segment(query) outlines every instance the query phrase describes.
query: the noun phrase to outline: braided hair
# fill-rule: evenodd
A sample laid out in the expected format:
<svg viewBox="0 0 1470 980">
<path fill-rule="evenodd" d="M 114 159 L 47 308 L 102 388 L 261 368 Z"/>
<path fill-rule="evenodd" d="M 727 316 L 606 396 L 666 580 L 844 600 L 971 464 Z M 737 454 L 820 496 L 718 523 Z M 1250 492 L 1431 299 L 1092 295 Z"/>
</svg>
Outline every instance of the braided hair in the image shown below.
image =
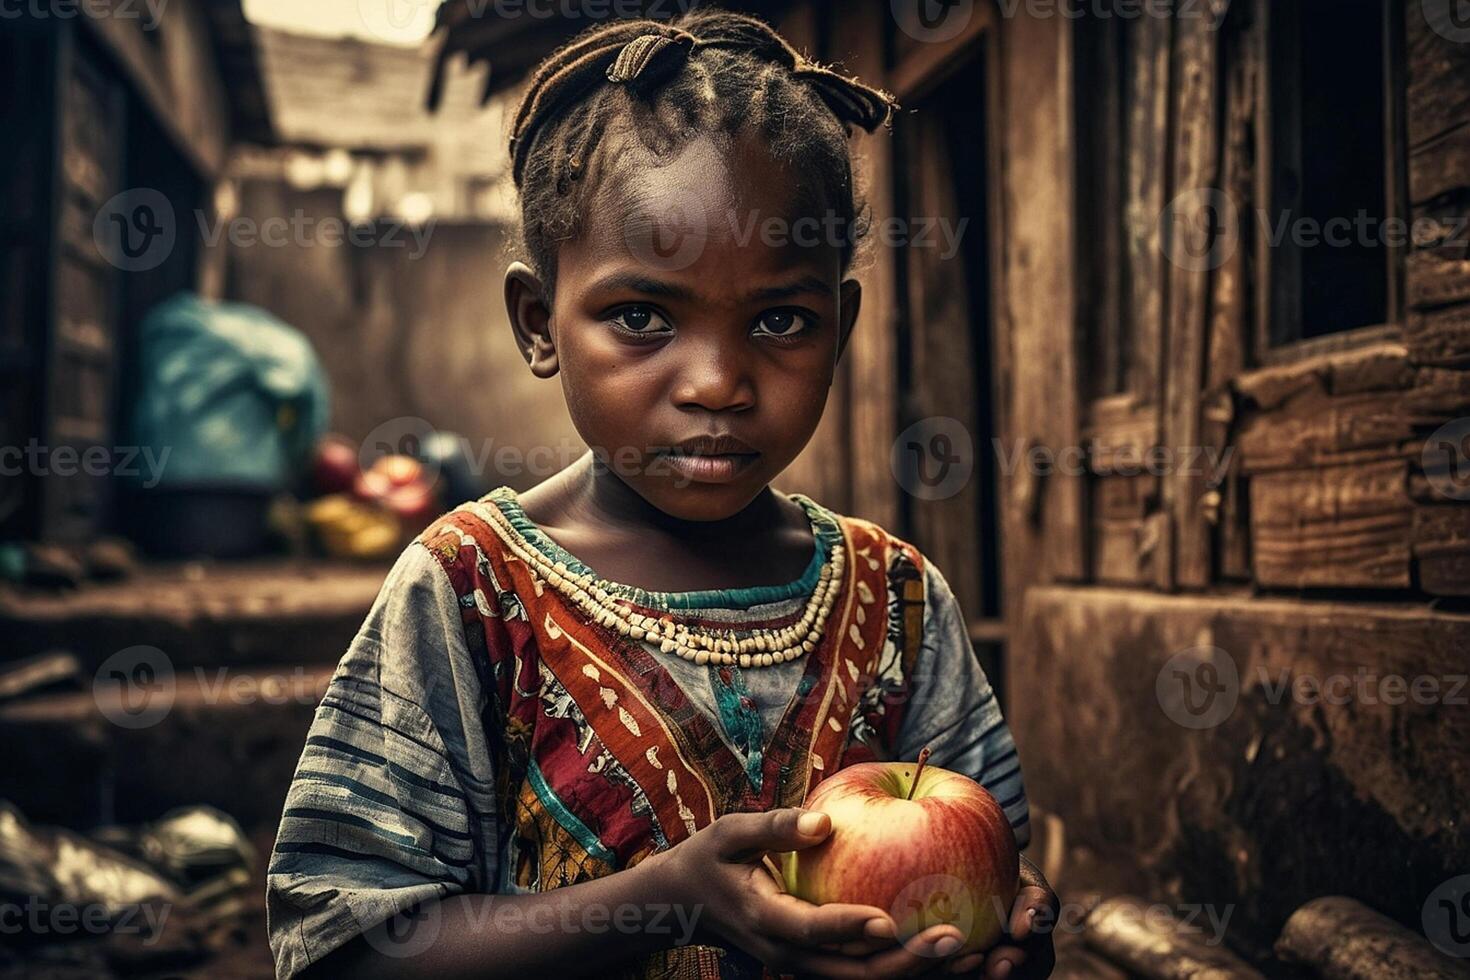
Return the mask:
<svg viewBox="0 0 1470 980">
<path fill-rule="evenodd" d="M 771 27 L 755 17 L 712 9 L 696 9 L 671 22 L 646 19 L 619 20 L 593 27 L 550 55 L 533 75 L 512 122 L 510 145 L 514 181 L 519 192 L 525 249 L 549 293 L 554 287 L 557 246 L 577 234 L 595 164 L 610 132 L 636 139 L 657 159 L 669 159 L 697 135 L 758 133 L 776 159 L 817 180 L 842 227 L 855 229 L 844 241 L 843 272 L 850 268 L 861 229 L 856 222 L 862 206 L 855 189 L 847 141 L 856 125 L 869 132 L 888 122 L 897 105 L 892 96 L 806 59 Z"/>
</svg>

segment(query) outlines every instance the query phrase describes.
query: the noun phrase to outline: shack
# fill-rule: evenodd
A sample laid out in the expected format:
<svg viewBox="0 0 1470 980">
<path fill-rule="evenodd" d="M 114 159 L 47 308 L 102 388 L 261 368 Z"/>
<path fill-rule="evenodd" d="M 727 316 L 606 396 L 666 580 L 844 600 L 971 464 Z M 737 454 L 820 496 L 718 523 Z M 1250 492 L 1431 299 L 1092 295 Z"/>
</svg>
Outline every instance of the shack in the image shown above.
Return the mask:
<svg viewBox="0 0 1470 980">
<path fill-rule="evenodd" d="M 180 289 L 202 286 L 196 215 L 212 214 L 215 188 L 235 140 L 269 143 L 273 136 L 251 31 L 238 0 L 171 0 L 167 3 L 29 4 L 8 9 L 0 26 L 0 120 L 7 142 L 0 169 L 5 219 L 0 248 L 0 443 L 8 452 L 0 488 L 0 538 L 76 542 L 118 528 L 114 475 L 130 464 L 119 441 L 119 418 L 131 395 L 120 382 L 134 343 L 133 331 L 145 309 Z"/>
</svg>

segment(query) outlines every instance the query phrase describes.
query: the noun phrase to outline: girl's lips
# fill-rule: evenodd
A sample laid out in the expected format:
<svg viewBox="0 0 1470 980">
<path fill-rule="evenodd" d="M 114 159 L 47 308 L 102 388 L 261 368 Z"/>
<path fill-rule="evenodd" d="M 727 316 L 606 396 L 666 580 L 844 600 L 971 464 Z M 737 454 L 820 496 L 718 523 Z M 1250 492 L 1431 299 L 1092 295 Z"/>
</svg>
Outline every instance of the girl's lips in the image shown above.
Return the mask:
<svg viewBox="0 0 1470 980">
<path fill-rule="evenodd" d="M 673 469 L 693 482 L 710 483 L 728 483 L 756 461 L 760 453 L 739 453 L 700 455 L 672 451 L 663 454 Z"/>
</svg>

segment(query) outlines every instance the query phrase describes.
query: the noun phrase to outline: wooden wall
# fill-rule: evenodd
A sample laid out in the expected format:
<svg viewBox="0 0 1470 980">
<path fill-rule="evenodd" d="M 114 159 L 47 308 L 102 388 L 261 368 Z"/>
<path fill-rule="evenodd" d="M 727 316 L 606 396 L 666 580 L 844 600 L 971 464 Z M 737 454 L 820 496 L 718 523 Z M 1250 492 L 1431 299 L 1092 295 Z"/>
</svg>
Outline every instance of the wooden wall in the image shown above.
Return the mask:
<svg viewBox="0 0 1470 980">
<path fill-rule="evenodd" d="M 1470 794 L 1463 681 L 1470 642 L 1470 506 L 1470 444 L 1445 441 L 1441 427 L 1470 414 L 1470 262 L 1465 229 L 1470 169 L 1470 48 L 1416 3 L 1395 3 L 1387 40 L 1405 52 L 1389 85 L 1389 132 L 1400 134 L 1385 180 L 1402 188 L 1402 218 L 1417 219 L 1417 240 L 1394 259 L 1389 322 L 1295 343 L 1277 344 L 1270 279 L 1284 260 L 1259 231 L 1258 209 L 1271 216 L 1268 9 L 1263 0 L 1215 1 L 1206 18 L 1142 18 L 1127 50 L 1133 84 L 1113 111 L 1085 92 L 1096 66 L 1067 18 L 1010 18 L 1000 24 L 1005 83 L 1002 321 L 1010 351 L 1011 441 L 1087 448 L 1088 474 L 1077 479 L 1018 472 L 1004 487 L 1007 570 L 1014 568 L 1009 708 L 1033 800 L 1063 828 L 1076 884 L 1141 889 L 1160 899 L 1237 906 L 1230 941 L 1259 959 L 1294 906 L 1319 894 L 1350 894 L 1418 930 L 1422 903 L 1433 888 L 1470 864 L 1470 844 L 1456 815 Z M 1234 670 L 1231 714 L 1199 730 L 1178 722 L 1163 693 L 1181 652 L 1218 648 Z M 1339 703 L 1277 694 L 1279 679 L 1319 681 L 1340 675 L 1373 679 Z M 1434 684 L 1437 697 L 1374 702 L 1375 683 L 1392 676 Z M 1075 129 L 1079 110 L 1117 113 L 1115 136 L 1097 145 Z M 1158 473 L 1129 472 L 1129 457 L 1156 447 L 1182 454 Z M 1132 320 L 1127 349 L 1106 352 L 1110 309 Z M 1214 262 L 1171 262 L 1168 255 L 1209 253 L 1226 233 L 1239 239 Z M 1219 226 L 1207 212 L 1225 194 L 1239 224 Z M 1176 465 L 1206 452 L 1228 462 L 1217 483 L 1209 465 Z"/>
</svg>

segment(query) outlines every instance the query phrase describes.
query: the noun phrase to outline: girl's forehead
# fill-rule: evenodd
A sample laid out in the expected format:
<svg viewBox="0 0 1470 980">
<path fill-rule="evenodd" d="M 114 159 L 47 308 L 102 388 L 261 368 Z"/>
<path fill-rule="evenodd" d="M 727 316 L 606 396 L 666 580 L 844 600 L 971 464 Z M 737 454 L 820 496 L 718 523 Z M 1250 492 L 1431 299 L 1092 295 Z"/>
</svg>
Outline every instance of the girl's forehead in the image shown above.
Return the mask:
<svg viewBox="0 0 1470 980">
<path fill-rule="evenodd" d="M 655 282 L 706 302 L 740 304 L 744 295 L 797 282 L 824 282 L 835 291 L 842 275 L 842 235 L 849 231 L 833 218 L 813 184 L 774 157 L 758 140 L 731 140 L 702 136 L 692 139 L 669 159 L 657 160 L 644 148 L 624 145 L 595 165 L 577 234 L 558 249 L 558 279 L 573 292 L 615 281 Z"/>
<path fill-rule="evenodd" d="M 802 218 L 822 217 L 827 198 L 820 188 L 794 168 L 777 158 L 760 138 L 749 136 L 733 138 L 701 135 L 690 140 L 675 155 L 660 161 L 639 145 L 609 156 L 605 172 L 600 174 L 584 215 L 583 232 L 601 239 L 626 239 L 648 223 L 702 226 L 712 235 L 773 223 L 793 224 Z"/>
</svg>

